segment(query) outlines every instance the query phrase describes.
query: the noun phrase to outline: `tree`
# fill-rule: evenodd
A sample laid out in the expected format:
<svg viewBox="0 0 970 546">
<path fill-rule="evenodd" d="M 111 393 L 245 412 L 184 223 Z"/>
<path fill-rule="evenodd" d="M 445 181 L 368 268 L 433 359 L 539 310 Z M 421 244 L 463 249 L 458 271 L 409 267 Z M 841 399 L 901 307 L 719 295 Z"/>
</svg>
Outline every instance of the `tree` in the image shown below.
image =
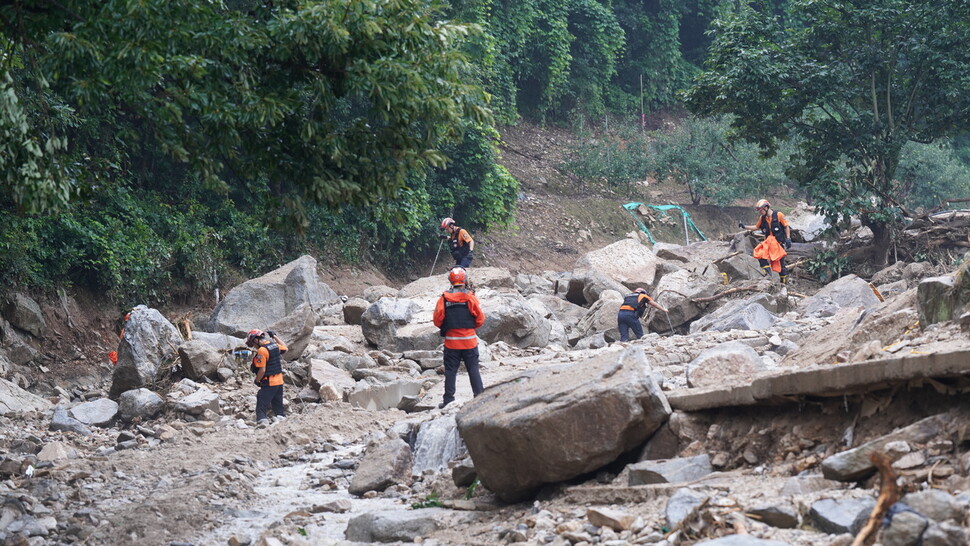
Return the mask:
<svg viewBox="0 0 970 546">
<path fill-rule="evenodd" d="M 901 151 L 908 141 L 927 143 L 966 128 L 970 118 L 970 94 L 966 93 L 970 70 L 970 3 L 959 0 L 792 0 L 787 20 L 773 15 L 762 2 L 748 2 L 714 25 L 715 39 L 706 68 L 686 97 L 689 109 L 701 115 L 732 113 L 735 136 L 757 143 L 770 155 L 784 140 L 797 135 L 800 147 L 788 172 L 813 198 L 819 210 L 834 222 L 845 222 L 855 214 L 874 232 L 873 260 L 885 264 L 894 227 L 903 209 L 896 196 L 899 184 L 895 177 Z M 846 176 L 838 176 L 839 167 L 846 169 Z"/>
<path fill-rule="evenodd" d="M 108 0 L 103 2 L 18 0 L 0 6 L 1 71 L 9 74 L 0 85 L 4 105 L 19 106 L 0 118 L 0 188 L 21 211 L 38 212 L 64 203 L 84 187 L 96 187 L 112 165 L 119 171 L 134 170 L 134 158 L 160 157 L 183 167 L 182 185 L 195 178 L 213 189 L 276 193 L 280 204 L 301 220 L 302 202 L 367 205 L 395 196 L 412 172 L 447 163 L 440 146 L 460 139 L 463 122 L 488 123 L 487 97 L 479 87 L 463 83 L 469 62 L 458 48 L 477 27 L 442 20 L 440 9 L 427 0 L 307 0 L 208 2 L 193 0 Z"/>
</svg>

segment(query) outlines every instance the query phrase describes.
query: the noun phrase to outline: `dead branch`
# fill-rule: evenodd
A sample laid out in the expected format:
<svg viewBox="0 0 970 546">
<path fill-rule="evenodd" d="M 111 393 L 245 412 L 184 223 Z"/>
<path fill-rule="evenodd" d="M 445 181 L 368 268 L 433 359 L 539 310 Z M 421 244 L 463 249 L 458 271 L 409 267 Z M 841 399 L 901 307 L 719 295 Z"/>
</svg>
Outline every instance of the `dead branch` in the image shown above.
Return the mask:
<svg viewBox="0 0 970 546">
<path fill-rule="evenodd" d="M 880 492 L 875 505 L 865 525 L 853 541 L 852 546 L 871 546 L 875 540 L 876 534 L 883 519 L 889 509 L 899 498 L 899 492 L 896 480 L 896 476 L 891 466 L 892 462 L 888 456 L 875 450 L 869 457 L 870 461 L 875 465 L 880 475 Z"/>
<path fill-rule="evenodd" d="M 713 296 L 700 298 L 691 298 L 691 301 L 695 303 L 704 303 L 714 301 L 724 296 L 740 292 L 746 292 L 757 291 L 758 287 L 738 287 L 726 290 Z"/>
</svg>

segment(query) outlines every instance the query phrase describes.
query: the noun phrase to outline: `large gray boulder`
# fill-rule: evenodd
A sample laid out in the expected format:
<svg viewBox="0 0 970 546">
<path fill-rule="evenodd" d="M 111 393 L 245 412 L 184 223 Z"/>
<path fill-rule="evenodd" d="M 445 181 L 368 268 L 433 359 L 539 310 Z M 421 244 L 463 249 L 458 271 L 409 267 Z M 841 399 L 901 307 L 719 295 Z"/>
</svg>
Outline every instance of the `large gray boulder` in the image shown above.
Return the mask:
<svg viewBox="0 0 970 546">
<path fill-rule="evenodd" d="M 693 322 L 690 327 L 690 333 L 694 333 L 706 331 L 729 331 L 733 329 L 742 330 L 761 330 L 769 328 L 776 323 L 777 317 L 770 312 L 760 303 L 747 300 L 734 300 Z"/>
<path fill-rule="evenodd" d="M 960 317 L 970 306 L 970 261 L 966 261 L 954 275 L 927 278 L 922 280 L 918 285 L 917 294 L 920 323 L 924 328 L 930 324 L 952 320 Z"/>
<path fill-rule="evenodd" d="M 606 274 L 598 270 L 587 269 L 574 271 L 569 280 L 565 295 L 568 301 L 577 305 L 586 306 L 593 304 L 598 300 L 601 294 L 608 290 L 612 290 L 621 293 L 626 293 L 629 289 L 619 282 L 611 278 Z"/>
<path fill-rule="evenodd" d="M 600 249 L 588 252 L 575 263 L 574 270 L 593 270 L 599 272 L 631 289 L 638 287 L 648 287 L 653 285 L 655 278 L 658 258 L 649 247 L 643 244 L 637 239 L 625 238 Z"/>
<path fill-rule="evenodd" d="M 504 383 L 492 386 L 463 406 L 457 416 L 459 431 L 468 448 L 483 485 L 507 502 L 516 502 L 528 497 L 544 484 L 558 482 L 598 469 L 643 442 L 666 421 L 672 410 L 652 375 L 651 368 L 641 349 L 631 347 L 622 352 L 609 352 L 579 363 L 537 369 Z"/>
<path fill-rule="evenodd" d="M 552 312 L 555 319 L 563 325 L 569 333 L 585 315 L 589 309 L 575 304 L 555 295 L 533 295 L 528 297 L 529 301 L 539 302 Z"/>
<path fill-rule="evenodd" d="M 7 298 L 3 308 L 3 316 L 13 325 L 27 332 L 36 337 L 41 337 L 46 327 L 46 323 L 40 306 L 35 300 L 26 295 L 19 293 L 14 293 Z"/>
<path fill-rule="evenodd" d="M 706 387 L 720 385 L 733 382 L 737 383 L 748 384 L 754 376 L 765 369 L 765 365 L 756 351 L 748 345 L 739 341 L 731 341 L 716 346 L 704 351 L 688 364 L 686 373 L 688 386 L 693 387 Z"/>
<path fill-rule="evenodd" d="M 427 537 L 444 525 L 438 521 L 446 515 L 447 511 L 440 508 L 427 508 L 415 510 L 396 510 L 374 511 L 356 516 L 349 520 L 345 533 L 346 539 L 355 543 L 412 543 L 419 537 Z"/>
<path fill-rule="evenodd" d="M 46 412 L 51 410 L 54 406 L 48 400 L 33 394 L 6 380 L 0 378 L 0 415 L 11 415 L 33 411 Z"/>
<path fill-rule="evenodd" d="M 363 334 L 368 343 L 381 349 L 399 352 L 414 350 L 432 350 L 442 343 L 439 329 L 434 326 L 431 321 L 433 310 L 424 310 L 416 301 L 406 298 L 383 297 L 368 307 L 361 317 L 361 325 Z"/>
<path fill-rule="evenodd" d="M 249 280 L 233 288 L 213 311 L 209 325 L 211 330 L 237 336 L 245 336 L 248 331 L 254 328 L 264 329 L 294 312 L 300 305 L 309 305 L 316 314 L 323 315 L 339 309 L 342 304 L 337 294 L 323 281 L 316 268 L 316 260 L 310 256 L 303 256 L 259 278 Z"/>
<path fill-rule="evenodd" d="M 516 347 L 545 347 L 549 343 L 552 326 L 544 315 L 517 292 L 502 292 L 487 290 L 480 295 L 480 301 L 485 317 L 485 323 L 476 331 L 479 337 L 489 343 L 500 341 Z"/>
<path fill-rule="evenodd" d="M 602 293 L 599 298 L 589 309 L 572 330 L 570 336 L 570 341 L 574 344 L 579 340 L 598 333 L 602 333 L 608 341 L 615 341 L 619 339 L 617 316 L 619 308 L 623 300 L 623 295 L 613 290 L 607 290 Z"/>
<path fill-rule="evenodd" d="M 655 313 L 649 323 L 650 329 L 657 332 L 666 332 L 673 328 L 679 327 L 693 320 L 706 308 L 706 304 L 693 302 L 693 299 L 709 297 L 715 294 L 718 286 L 709 279 L 695 273 L 681 269 L 665 275 L 661 278 L 654 292 L 653 297 L 659 304 L 668 309 L 669 313 Z"/>
<path fill-rule="evenodd" d="M 267 330 L 272 331 L 277 334 L 288 348 L 287 352 L 282 355 L 286 361 L 293 361 L 299 359 L 303 354 L 310 342 L 316 325 L 317 315 L 309 304 L 299 305 L 292 313 L 271 324 Z"/>
<path fill-rule="evenodd" d="M 134 389 L 121 394 L 119 398 L 119 416 L 122 421 L 131 422 L 137 419 L 145 420 L 153 418 L 162 412 L 165 407 L 165 402 L 159 395 L 152 391 L 144 388 L 139 389 Z"/>
<path fill-rule="evenodd" d="M 851 274 L 828 284 L 814 295 L 801 301 L 799 307 L 802 314 L 807 316 L 831 314 L 831 308 L 862 307 L 866 309 L 876 308 L 880 303 L 867 282 L 855 275 Z"/>
<path fill-rule="evenodd" d="M 205 341 L 195 339 L 186 341 L 179 346 L 178 351 L 183 372 L 191 379 L 199 380 L 205 377 L 213 377 L 220 366 L 231 366 L 224 354 L 215 349 Z"/>
<path fill-rule="evenodd" d="M 108 398 L 99 399 L 82 403 L 75 406 L 69 410 L 70 415 L 85 425 L 102 427 L 106 427 L 110 426 L 118 415 L 119 409 L 119 404 Z"/>
<path fill-rule="evenodd" d="M 408 484 L 411 480 L 411 468 L 413 461 L 411 449 L 408 443 L 399 438 L 390 438 L 370 445 L 361 460 L 352 480 L 348 487 L 348 492 L 353 495 L 361 495 L 369 491 L 382 491 L 388 487 L 397 483 Z"/>
<path fill-rule="evenodd" d="M 110 396 L 115 398 L 123 392 L 146 385 L 154 380 L 159 369 L 163 363 L 173 363 L 177 357 L 177 349 L 182 342 L 181 336 L 176 328 L 157 310 L 140 305 L 132 310 L 118 348 L 118 362 L 113 372 Z"/>
</svg>

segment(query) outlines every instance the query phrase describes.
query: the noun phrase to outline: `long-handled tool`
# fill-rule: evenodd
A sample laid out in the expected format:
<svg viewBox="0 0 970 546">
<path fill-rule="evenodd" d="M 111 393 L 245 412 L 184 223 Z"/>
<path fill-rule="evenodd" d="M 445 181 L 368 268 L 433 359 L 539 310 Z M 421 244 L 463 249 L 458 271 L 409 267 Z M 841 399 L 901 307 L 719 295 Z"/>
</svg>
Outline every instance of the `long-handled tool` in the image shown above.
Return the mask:
<svg viewBox="0 0 970 546">
<path fill-rule="evenodd" d="M 670 326 L 670 334 L 674 334 L 674 330 L 671 322 L 669 316 L 669 312 L 665 311 L 665 313 L 668 323 L 669 328 Z"/>
<path fill-rule="evenodd" d="M 439 241 L 439 246 L 433 265 L 429 274 L 429 276 L 433 276 L 433 271 L 436 265 L 438 258 L 440 254 L 440 251 L 443 245 L 443 241 Z"/>
</svg>

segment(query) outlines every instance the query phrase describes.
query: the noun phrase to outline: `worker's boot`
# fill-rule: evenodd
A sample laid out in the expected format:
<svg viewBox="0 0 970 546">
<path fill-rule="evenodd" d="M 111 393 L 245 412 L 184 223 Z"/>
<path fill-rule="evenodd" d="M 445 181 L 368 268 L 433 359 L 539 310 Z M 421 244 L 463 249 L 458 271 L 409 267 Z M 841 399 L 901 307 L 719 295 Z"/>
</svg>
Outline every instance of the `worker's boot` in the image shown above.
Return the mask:
<svg viewBox="0 0 970 546">
<path fill-rule="evenodd" d="M 765 277 L 769 276 L 770 266 L 762 266 L 760 271 L 762 276 Z"/>
<path fill-rule="evenodd" d="M 788 275 L 780 275 L 780 280 L 781 284 L 787 284 L 788 282 Z"/>
</svg>

